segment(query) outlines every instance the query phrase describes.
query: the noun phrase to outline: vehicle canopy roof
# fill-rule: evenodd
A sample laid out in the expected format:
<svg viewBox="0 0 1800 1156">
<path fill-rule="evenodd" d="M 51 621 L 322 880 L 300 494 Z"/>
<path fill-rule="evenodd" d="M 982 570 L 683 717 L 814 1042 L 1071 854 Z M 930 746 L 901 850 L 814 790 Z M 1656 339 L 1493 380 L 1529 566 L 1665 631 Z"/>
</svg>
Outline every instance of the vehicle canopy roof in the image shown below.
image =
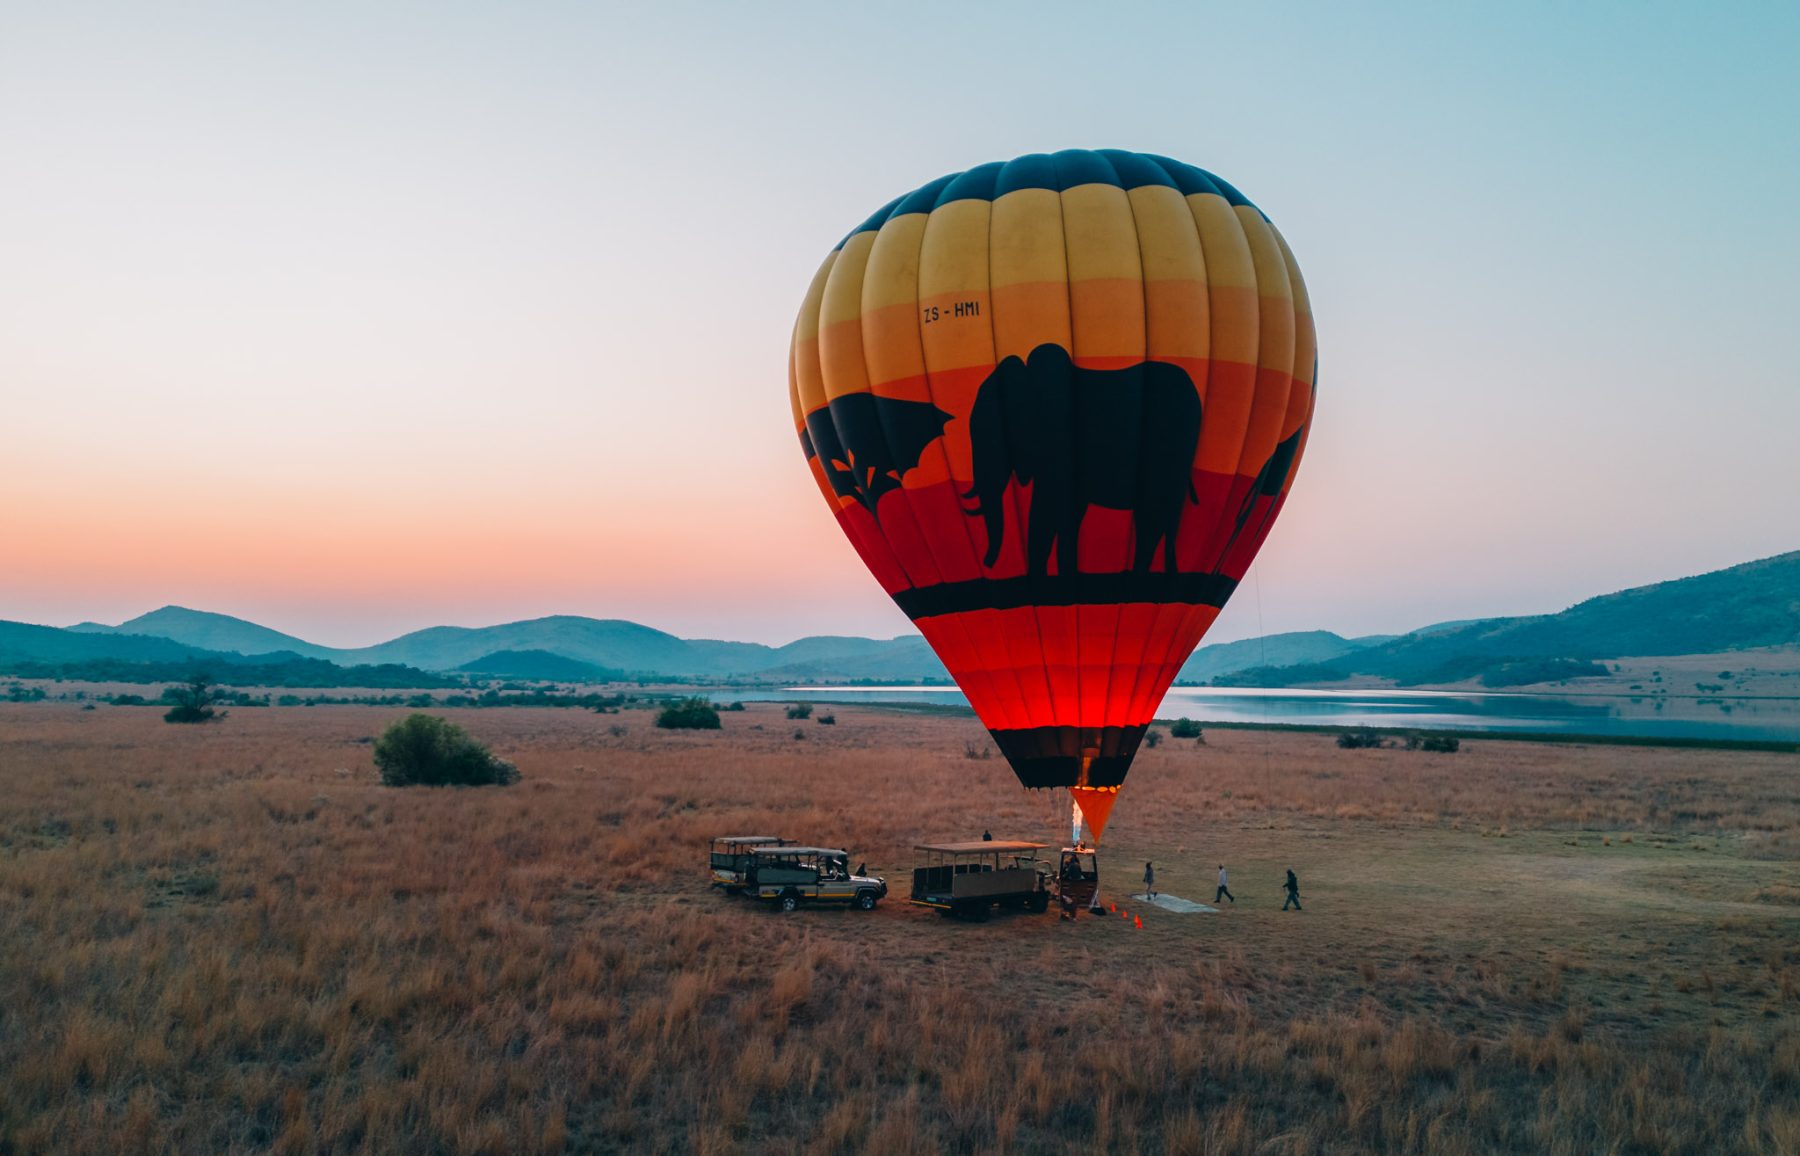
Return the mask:
<svg viewBox="0 0 1800 1156">
<path fill-rule="evenodd" d="M 1045 844 L 1022 841 L 974 840 L 970 841 L 921 844 L 915 847 L 916 851 L 956 854 L 1012 853 L 1046 848 Z"/>
<path fill-rule="evenodd" d="M 748 836 L 730 836 L 714 837 L 713 842 L 717 843 L 735 845 L 771 844 L 777 844 L 783 841 L 780 837 L 759 835 L 750 835 Z"/>
<path fill-rule="evenodd" d="M 841 849 L 806 846 L 784 846 L 780 847 L 761 846 L 752 848 L 751 854 L 766 856 L 785 856 L 818 855 L 841 857 L 848 857 L 849 852 Z"/>
</svg>

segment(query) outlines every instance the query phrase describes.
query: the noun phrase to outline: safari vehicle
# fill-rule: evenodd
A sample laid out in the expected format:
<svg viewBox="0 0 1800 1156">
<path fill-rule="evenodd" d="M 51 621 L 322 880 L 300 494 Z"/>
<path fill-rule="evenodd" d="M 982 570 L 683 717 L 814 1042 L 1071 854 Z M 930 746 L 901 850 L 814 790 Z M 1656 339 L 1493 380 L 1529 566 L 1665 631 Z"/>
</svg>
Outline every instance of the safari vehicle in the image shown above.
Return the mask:
<svg viewBox="0 0 1800 1156">
<path fill-rule="evenodd" d="M 746 884 L 752 849 L 761 846 L 784 846 L 788 841 L 779 837 L 758 835 L 713 838 L 711 845 L 710 862 L 713 884 L 729 892 L 741 891 Z"/>
<path fill-rule="evenodd" d="M 864 911 L 872 910 L 887 893 L 887 885 L 882 877 L 852 874 L 849 867 L 849 853 L 843 849 L 791 846 L 764 846 L 751 848 L 746 892 L 758 898 L 771 901 L 783 912 L 792 912 L 804 903 L 829 902 L 847 902 Z"/>
<path fill-rule="evenodd" d="M 915 849 L 924 860 L 914 870 L 909 902 L 937 909 L 945 915 L 984 920 L 996 905 L 1041 913 L 1047 910 L 1049 897 L 1046 879 L 1049 869 L 1032 854 L 1044 848 L 1045 844 L 1015 841 L 982 840 L 918 845 Z"/>
<path fill-rule="evenodd" d="M 1055 884 L 1056 892 L 1066 915 L 1071 915 L 1082 907 L 1094 904 L 1097 895 L 1098 871 L 1096 852 L 1094 848 L 1078 844 L 1061 850 Z"/>
</svg>

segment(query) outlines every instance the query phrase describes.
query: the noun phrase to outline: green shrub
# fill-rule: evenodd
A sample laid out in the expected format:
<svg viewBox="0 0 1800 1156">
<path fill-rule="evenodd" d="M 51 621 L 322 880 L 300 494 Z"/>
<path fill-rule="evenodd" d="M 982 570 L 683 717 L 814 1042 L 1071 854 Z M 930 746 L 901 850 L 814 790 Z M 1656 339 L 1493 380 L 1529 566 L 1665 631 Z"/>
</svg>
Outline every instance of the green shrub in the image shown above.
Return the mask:
<svg viewBox="0 0 1800 1156">
<path fill-rule="evenodd" d="M 385 786 L 432 785 L 510 785 L 520 777 L 514 765 L 497 757 L 460 727 L 438 716 L 415 713 L 389 727 L 374 744 L 373 758 Z"/>
<path fill-rule="evenodd" d="M 820 725 L 835 725 L 836 721 L 835 716 L 831 714 L 819 715 L 815 721 Z"/>
<path fill-rule="evenodd" d="M 1162 741 L 1162 733 L 1153 727 L 1145 732 L 1142 742 L 1145 747 L 1152 749 L 1156 748 Z"/>
<path fill-rule="evenodd" d="M 658 715 L 655 721 L 657 727 L 665 729 L 720 729 L 721 723 L 717 710 L 709 700 L 699 695 L 669 703 Z"/>
<path fill-rule="evenodd" d="M 1453 736 L 1414 733 L 1408 735 L 1406 741 L 1406 749 L 1440 753 L 1456 753 L 1460 748 L 1460 740 Z"/>
<path fill-rule="evenodd" d="M 813 709 L 812 705 L 808 703 L 791 704 L 786 711 L 786 717 L 791 720 L 803 720 L 811 717 Z"/>
<path fill-rule="evenodd" d="M 1386 743 L 1382 735 L 1373 730 L 1365 728 L 1341 733 L 1336 740 L 1339 747 L 1345 749 L 1373 749 L 1385 747 Z"/>
<path fill-rule="evenodd" d="M 1170 735 L 1175 738 L 1199 738 L 1203 736 L 1203 732 L 1199 723 L 1184 716 L 1175 721 L 1170 728 Z"/>
<path fill-rule="evenodd" d="M 215 711 L 212 706 L 223 698 L 222 693 L 212 685 L 207 675 L 197 673 L 184 684 L 166 688 L 162 699 L 173 704 L 164 715 L 164 721 L 170 723 L 203 723 L 224 716 L 224 712 Z"/>
</svg>

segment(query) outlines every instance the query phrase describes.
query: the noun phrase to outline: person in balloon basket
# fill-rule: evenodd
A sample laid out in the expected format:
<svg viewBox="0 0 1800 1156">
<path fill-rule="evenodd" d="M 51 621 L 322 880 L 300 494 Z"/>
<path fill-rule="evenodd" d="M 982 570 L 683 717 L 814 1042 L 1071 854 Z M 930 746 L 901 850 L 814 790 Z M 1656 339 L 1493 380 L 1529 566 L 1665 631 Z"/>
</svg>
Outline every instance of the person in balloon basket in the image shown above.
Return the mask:
<svg viewBox="0 0 1800 1156">
<path fill-rule="evenodd" d="M 1290 867 L 1286 873 L 1284 887 L 1287 893 L 1287 898 L 1284 904 L 1283 911 L 1288 911 L 1290 904 L 1294 910 L 1303 910 L 1300 903 L 1298 881 L 1295 873 Z"/>
<path fill-rule="evenodd" d="M 1218 868 L 1217 886 L 1214 901 L 1215 905 L 1222 897 L 1235 905 L 1235 898 L 1229 890 L 1227 884 L 1227 868 L 1221 863 Z"/>
<path fill-rule="evenodd" d="M 1154 888 L 1154 870 L 1151 862 L 1146 862 L 1144 873 L 1144 883 L 1146 890 L 1146 898 L 1153 902 L 1156 896 Z"/>
</svg>

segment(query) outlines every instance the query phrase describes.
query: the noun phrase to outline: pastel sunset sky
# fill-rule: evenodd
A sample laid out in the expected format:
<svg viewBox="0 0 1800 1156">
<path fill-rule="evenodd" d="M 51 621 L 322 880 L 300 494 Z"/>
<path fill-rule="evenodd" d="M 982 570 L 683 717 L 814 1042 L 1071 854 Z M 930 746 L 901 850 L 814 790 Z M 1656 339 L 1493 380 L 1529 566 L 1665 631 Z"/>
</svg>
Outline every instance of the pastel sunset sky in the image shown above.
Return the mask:
<svg viewBox="0 0 1800 1156">
<path fill-rule="evenodd" d="M 656 4 L 98 5 L 0 4 L 0 619 L 114 622 L 170 602 L 239 615 L 327 644 L 364 644 L 434 623 L 477 625 L 560 612 L 632 619 L 685 635 L 781 642 L 806 634 L 910 631 L 829 518 L 800 456 L 787 403 L 786 349 L 796 307 L 825 251 L 881 203 L 940 174 L 1030 151 L 1115 146 L 1171 155 L 1218 172 L 1270 213 L 1306 272 L 1321 338 L 1320 402 L 1307 457 L 1285 515 L 1211 640 L 1292 629 L 1393 632 L 1448 618 L 1553 611 L 1585 596 L 1800 548 L 1800 379 L 1792 346 L 1800 295 L 1800 7 L 1791 4 L 1567 5 Z"/>
</svg>

